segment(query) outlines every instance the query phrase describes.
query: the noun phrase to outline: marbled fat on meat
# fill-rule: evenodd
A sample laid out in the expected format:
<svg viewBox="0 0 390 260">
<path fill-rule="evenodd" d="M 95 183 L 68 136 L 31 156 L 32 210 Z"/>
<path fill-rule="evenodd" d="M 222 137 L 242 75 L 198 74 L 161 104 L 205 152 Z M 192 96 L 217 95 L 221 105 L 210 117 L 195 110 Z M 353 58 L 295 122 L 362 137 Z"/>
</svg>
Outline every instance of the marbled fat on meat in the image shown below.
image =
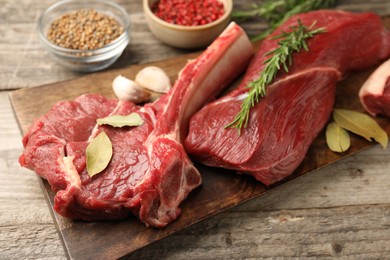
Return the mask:
<svg viewBox="0 0 390 260">
<path fill-rule="evenodd" d="M 25 149 L 20 159 L 20 164 L 35 171 L 39 175 L 47 180 L 56 194 L 54 200 L 54 209 L 64 217 L 85 220 L 123 219 L 133 214 L 148 226 L 163 227 L 176 219 L 180 213 L 179 205 L 191 191 L 201 184 L 201 176 L 188 157 L 181 143 L 186 135 L 189 118 L 202 106 L 216 95 L 244 70 L 253 54 L 251 43 L 243 30 L 233 22 L 197 59 L 188 62 L 181 72 L 173 88 L 156 102 L 140 107 L 125 101 L 110 100 L 98 95 L 84 95 L 73 101 L 57 103 L 50 111 L 35 122 L 24 137 L 23 142 Z M 102 130 L 108 135 L 113 145 L 113 156 L 107 168 L 91 178 L 86 170 L 85 150 L 90 140 L 98 135 Z M 96 119 L 111 115 L 126 115 L 136 111 L 145 122 L 140 126 L 117 128 L 96 125 Z"/>
<path fill-rule="evenodd" d="M 334 104 L 336 83 L 349 72 L 369 68 L 390 55 L 390 33 L 384 29 L 379 16 L 371 13 L 355 14 L 341 11 L 321 10 L 298 15 L 291 18 L 278 28 L 274 33 L 264 40 L 238 88 L 220 99 L 207 105 L 191 118 L 189 133 L 185 141 L 185 148 L 191 156 L 207 165 L 226 168 L 252 175 L 264 184 L 269 185 L 281 180 L 292 173 L 302 161 L 310 145 L 328 121 Z M 309 52 L 302 51 L 293 55 L 293 64 L 288 73 L 280 71 L 273 83 L 267 87 L 267 95 L 252 109 L 248 126 L 239 135 L 237 129 L 225 128 L 239 111 L 241 103 L 248 93 L 247 85 L 251 80 L 256 79 L 264 67 L 264 63 L 267 58 L 265 54 L 277 47 L 278 40 L 273 37 L 298 25 L 298 20 L 308 27 L 315 23 L 315 28 L 325 27 L 326 31 L 308 40 Z"/>
</svg>

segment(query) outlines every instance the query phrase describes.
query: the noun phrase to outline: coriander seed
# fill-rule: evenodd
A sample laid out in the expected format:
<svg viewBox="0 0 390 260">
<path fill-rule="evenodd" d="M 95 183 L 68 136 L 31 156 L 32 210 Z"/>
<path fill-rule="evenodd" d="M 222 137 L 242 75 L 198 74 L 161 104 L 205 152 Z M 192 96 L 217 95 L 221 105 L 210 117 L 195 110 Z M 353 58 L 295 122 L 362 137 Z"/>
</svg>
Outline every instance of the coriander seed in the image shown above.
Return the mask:
<svg viewBox="0 0 390 260">
<path fill-rule="evenodd" d="M 101 48 L 115 40 L 125 31 L 117 20 L 105 14 L 97 12 L 95 9 L 81 9 L 74 12 L 65 14 L 52 22 L 47 34 L 47 38 L 54 44 L 64 48 L 78 50 L 93 50 Z"/>
</svg>

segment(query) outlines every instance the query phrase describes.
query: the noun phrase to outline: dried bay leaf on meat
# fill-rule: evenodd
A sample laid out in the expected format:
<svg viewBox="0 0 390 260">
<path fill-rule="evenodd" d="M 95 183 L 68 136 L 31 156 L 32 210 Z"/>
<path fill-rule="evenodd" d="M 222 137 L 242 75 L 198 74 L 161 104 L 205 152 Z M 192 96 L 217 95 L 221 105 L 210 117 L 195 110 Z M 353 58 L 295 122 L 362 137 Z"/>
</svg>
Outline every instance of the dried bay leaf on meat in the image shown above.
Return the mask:
<svg viewBox="0 0 390 260">
<path fill-rule="evenodd" d="M 326 131 L 326 141 L 328 146 L 331 151 L 340 153 L 344 152 L 348 150 L 350 146 L 350 140 L 348 132 L 344 129 L 340 127 L 337 123 L 333 122 L 328 124 Z"/>
<path fill-rule="evenodd" d="M 87 172 L 91 177 L 99 173 L 105 169 L 108 165 L 111 159 L 113 151 L 111 142 L 109 138 L 105 132 L 102 132 L 90 142 L 86 149 L 86 158 Z"/>
<path fill-rule="evenodd" d="M 133 126 L 137 126 L 142 125 L 144 121 L 143 120 L 138 113 L 132 113 L 126 116 L 118 115 L 109 116 L 104 118 L 98 119 L 97 120 L 97 124 L 102 125 L 109 125 L 115 127 Z"/>
<path fill-rule="evenodd" d="M 361 136 L 370 141 L 373 139 L 380 143 L 384 149 L 387 148 L 388 141 L 388 137 L 387 133 L 383 130 L 375 120 L 366 114 L 354 111 L 343 109 L 334 109 L 333 114 L 333 118 L 337 124 L 343 128 L 356 134 Z"/>
</svg>

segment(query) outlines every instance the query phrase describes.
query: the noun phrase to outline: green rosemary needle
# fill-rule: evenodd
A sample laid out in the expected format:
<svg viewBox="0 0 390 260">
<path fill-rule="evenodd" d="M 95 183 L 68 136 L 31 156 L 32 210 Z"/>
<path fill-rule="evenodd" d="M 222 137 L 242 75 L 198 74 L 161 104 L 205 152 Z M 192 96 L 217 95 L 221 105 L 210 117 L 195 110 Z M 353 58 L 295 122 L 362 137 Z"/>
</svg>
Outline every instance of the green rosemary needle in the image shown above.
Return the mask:
<svg viewBox="0 0 390 260">
<path fill-rule="evenodd" d="M 264 62 L 265 66 L 258 78 L 248 83 L 249 90 L 246 97 L 241 104 L 241 109 L 235 117 L 233 121 L 225 127 L 237 128 L 240 132 L 241 128 L 246 127 L 248 123 L 251 109 L 254 105 L 260 101 L 258 100 L 266 95 L 266 87 L 272 83 L 278 72 L 282 68 L 287 72 L 289 71 L 288 66 L 291 66 L 292 62 L 292 53 L 301 51 L 301 48 L 308 52 L 308 47 L 306 41 L 306 39 L 310 38 L 319 33 L 325 32 L 325 28 L 313 29 L 315 22 L 310 26 L 308 27 L 302 24 L 300 20 L 298 20 L 298 25 L 291 27 L 291 32 L 283 32 L 273 39 L 281 39 L 278 43 L 278 47 L 275 49 L 265 54 L 265 56 L 272 55 Z"/>
<path fill-rule="evenodd" d="M 274 0 L 269 0 L 261 4 L 257 4 L 253 5 L 252 9 L 247 11 L 236 11 L 232 13 L 232 17 L 240 19 L 246 19 L 258 16 L 264 18 L 269 24 L 269 28 L 265 31 L 258 35 L 252 38 L 253 41 L 257 41 L 264 38 L 272 32 L 289 18 L 297 14 L 307 12 L 313 10 L 328 8 L 336 4 L 336 0 L 280 0 L 272 1 Z"/>
</svg>

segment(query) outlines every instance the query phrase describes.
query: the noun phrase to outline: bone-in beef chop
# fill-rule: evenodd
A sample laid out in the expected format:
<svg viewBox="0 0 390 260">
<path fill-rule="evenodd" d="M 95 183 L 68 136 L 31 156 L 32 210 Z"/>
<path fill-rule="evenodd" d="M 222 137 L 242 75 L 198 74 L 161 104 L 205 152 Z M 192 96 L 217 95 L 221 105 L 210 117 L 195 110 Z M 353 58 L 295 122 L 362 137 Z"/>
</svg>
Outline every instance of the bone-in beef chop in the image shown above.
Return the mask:
<svg viewBox="0 0 390 260">
<path fill-rule="evenodd" d="M 201 176 L 188 157 L 181 142 L 186 135 L 189 118 L 208 101 L 213 98 L 237 76 L 245 69 L 253 53 L 251 43 L 242 29 L 233 23 L 196 59 L 188 62 L 180 73 L 174 86 L 169 92 L 154 103 L 139 107 L 129 102 L 112 100 L 96 95 L 84 95 L 73 101 L 56 104 L 50 111 L 35 122 L 23 138 L 25 150 L 20 159 L 20 164 L 35 171 L 39 175 L 47 180 L 56 192 L 54 209 L 61 215 L 70 218 L 88 220 L 121 219 L 132 213 L 148 226 L 161 227 L 176 219 L 180 213 L 179 205 L 191 191 L 201 184 Z M 89 142 L 103 130 L 110 139 L 113 147 L 113 155 L 106 169 L 93 177 L 89 176 L 86 169 L 86 159 L 85 150 Z M 117 128 L 96 125 L 96 119 L 111 115 L 127 115 L 133 112 L 138 113 L 144 122 L 141 126 Z"/>
</svg>

